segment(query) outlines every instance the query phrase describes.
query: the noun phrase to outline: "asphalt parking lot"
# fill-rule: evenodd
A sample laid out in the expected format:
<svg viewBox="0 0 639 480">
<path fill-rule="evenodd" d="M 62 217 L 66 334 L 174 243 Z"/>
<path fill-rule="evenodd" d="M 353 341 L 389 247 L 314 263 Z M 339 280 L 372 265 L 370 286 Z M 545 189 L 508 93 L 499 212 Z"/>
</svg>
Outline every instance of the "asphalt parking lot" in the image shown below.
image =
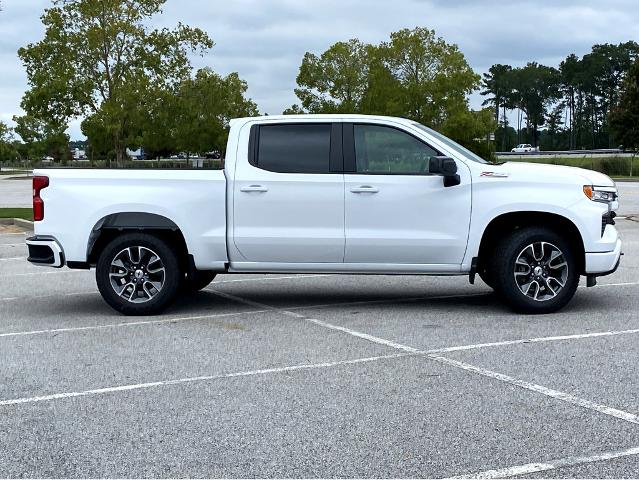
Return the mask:
<svg viewBox="0 0 639 480">
<path fill-rule="evenodd" d="M 484 284 L 469 285 L 465 277 L 436 278 L 409 276 L 256 275 L 220 276 L 206 291 L 182 300 L 163 316 L 135 318 L 116 315 L 98 296 L 92 272 L 40 269 L 25 263 L 24 234 L 3 232 L 0 243 L 0 477 L 388 477 L 444 477 L 481 474 L 487 477 L 637 477 L 639 460 L 639 222 L 619 220 L 626 254 L 619 270 L 592 289 L 580 288 L 573 302 L 561 313 L 544 316 L 518 316 L 503 308 Z"/>
</svg>

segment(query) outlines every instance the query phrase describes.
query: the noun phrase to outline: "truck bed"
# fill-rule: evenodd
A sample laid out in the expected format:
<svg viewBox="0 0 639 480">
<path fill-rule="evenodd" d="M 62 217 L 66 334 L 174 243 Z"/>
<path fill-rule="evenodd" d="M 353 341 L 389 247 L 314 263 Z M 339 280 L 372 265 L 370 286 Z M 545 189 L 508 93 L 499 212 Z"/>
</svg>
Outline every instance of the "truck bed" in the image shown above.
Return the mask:
<svg viewBox="0 0 639 480">
<path fill-rule="evenodd" d="M 99 169 L 36 169 L 33 175 L 43 175 L 49 177 L 49 187 L 42 190 L 41 195 L 45 205 L 44 221 L 35 222 L 35 234 L 43 233 L 56 237 L 65 248 L 64 254 L 66 261 L 81 262 L 86 261 L 88 241 L 92 231 L 107 216 L 123 212 L 145 212 L 171 219 L 183 233 L 189 251 L 196 258 L 196 267 L 202 269 L 222 269 L 227 261 L 226 238 L 226 180 L 223 170 Z"/>
</svg>

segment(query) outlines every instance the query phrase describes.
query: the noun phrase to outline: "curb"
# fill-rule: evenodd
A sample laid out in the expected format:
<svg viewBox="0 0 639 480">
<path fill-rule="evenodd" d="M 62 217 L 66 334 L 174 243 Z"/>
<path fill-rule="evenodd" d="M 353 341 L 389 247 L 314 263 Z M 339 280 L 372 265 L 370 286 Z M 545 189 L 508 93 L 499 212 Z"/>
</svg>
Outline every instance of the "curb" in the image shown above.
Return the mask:
<svg viewBox="0 0 639 480">
<path fill-rule="evenodd" d="M 29 231 L 33 231 L 33 223 L 34 222 L 18 218 L 0 218 L 0 225 L 15 225 L 24 228 Z"/>
</svg>

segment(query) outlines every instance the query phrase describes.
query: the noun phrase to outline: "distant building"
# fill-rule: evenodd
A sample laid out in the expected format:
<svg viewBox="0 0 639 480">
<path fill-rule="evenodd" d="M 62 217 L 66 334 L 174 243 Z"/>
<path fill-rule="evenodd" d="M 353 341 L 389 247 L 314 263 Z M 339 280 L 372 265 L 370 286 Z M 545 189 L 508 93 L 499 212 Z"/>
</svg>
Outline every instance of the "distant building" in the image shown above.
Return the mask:
<svg viewBox="0 0 639 480">
<path fill-rule="evenodd" d="M 78 148 L 70 149 L 70 153 L 73 160 L 85 160 L 87 159 L 86 155 L 86 151 Z"/>
<path fill-rule="evenodd" d="M 126 151 L 127 156 L 134 160 L 143 160 L 146 158 L 145 153 L 143 148 L 139 148 L 136 150 L 132 150 L 127 148 Z"/>
</svg>

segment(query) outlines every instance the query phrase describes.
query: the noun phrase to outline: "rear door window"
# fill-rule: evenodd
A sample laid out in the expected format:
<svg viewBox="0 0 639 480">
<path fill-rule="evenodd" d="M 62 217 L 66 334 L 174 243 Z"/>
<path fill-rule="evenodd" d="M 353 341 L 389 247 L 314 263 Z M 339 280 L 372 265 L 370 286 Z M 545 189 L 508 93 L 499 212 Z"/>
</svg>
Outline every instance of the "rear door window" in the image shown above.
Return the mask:
<svg viewBox="0 0 639 480">
<path fill-rule="evenodd" d="M 322 123 L 320 124 L 295 124 L 261 125 L 259 129 L 257 144 L 257 168 L 280 173 L 291 173 L 320 174 L 329 173 L 329 169 L 331 150 L 331 123 Z"/>
</svg>

